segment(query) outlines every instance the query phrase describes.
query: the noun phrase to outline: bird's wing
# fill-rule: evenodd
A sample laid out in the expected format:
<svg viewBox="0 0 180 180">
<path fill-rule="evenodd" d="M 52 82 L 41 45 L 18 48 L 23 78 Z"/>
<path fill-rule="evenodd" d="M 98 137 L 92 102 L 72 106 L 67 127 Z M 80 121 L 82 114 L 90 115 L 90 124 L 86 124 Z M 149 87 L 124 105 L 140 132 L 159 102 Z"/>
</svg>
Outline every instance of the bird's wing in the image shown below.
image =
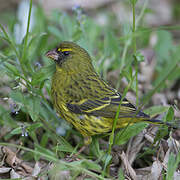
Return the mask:
<svg viewBox="0 0 180 180">
<path fill-rule="evenodd" d="M 121 101 L 122 96 L 118 93 L 108 97 L 105 97 L 101 99 L 92 99 L 94 100 L 89 99 L 85 99 L 78 102 L 75 102 L 67 103 L 67 108 L 72 112 L 78 114 L 84 114 L 91 115 L 99 117 L 111 118 L 115 118 L 115 116 L 118 110 L 119 104 L 121 103 L 120 107 L 119 116 L 120 117 L 134 117 L 132 116 L 141 117 L 148 117 L 147 115 L 140 111 L 137 114 L 137 109 L 125 98 Z"/>
</svg>

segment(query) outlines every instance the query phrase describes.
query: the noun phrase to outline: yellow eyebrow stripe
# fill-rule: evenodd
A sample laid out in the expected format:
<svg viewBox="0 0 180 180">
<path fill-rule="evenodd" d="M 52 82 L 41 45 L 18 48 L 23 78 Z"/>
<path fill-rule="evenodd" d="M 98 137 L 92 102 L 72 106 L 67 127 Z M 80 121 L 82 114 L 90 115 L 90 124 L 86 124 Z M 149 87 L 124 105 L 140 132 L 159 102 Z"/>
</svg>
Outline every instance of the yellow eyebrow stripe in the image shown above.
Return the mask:
<svg viewBox="0 0 180 180">
<path fill-rule="evenodd" d="M 63 51 L 61 52 L 68 51 L 72 51 L 72 49 L 70 48 L 65 48 L 61 49 L 63 48 L 58 48 L 58 51 Z"/>
<path fill-rule="evenodd" d="M 65 48 L 61 50 L 62 52 L 67 51 L 72 51 L 72 49 L 70 48 Z"/>
</svg>

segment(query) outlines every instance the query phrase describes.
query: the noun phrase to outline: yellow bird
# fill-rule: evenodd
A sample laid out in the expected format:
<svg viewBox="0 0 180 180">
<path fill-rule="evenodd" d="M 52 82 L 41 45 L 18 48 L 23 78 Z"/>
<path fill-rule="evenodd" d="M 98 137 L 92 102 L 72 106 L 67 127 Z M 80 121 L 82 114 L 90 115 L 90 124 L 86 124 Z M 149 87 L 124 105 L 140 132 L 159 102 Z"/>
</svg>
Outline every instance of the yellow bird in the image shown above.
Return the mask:
<svg viewBox="0 0 180 180">
<path fill-rule="evenodd" d="M 56 109 L 60 116 L 72 124 L 83 136 L 85 145 L 89 145 L 91 142 L 91 136 L 95 135 L 109 132 L 112 130 L 112 126 L 122 97 L 120 93 L 109 85 L 102 79 L 99 76 L 95 71 L 90 57 L 86 50 L 76 44 L 72 42 L 62 42 L 58 47 L 54 49 L 47 52 L 46 56 L 52 59 L 56 64 L 56 70 L 53 76 L 52 81 L 52 95 L 53 103 Z M 138 112 L 136 107 L 129 102 L 125 97 L 121 103 L 120 110 L 117 122 L 116 128 L 121 128 L 127 126 L 127 124 L 131 124 L 144 121 L 151 123 L 161 122 L 159 121 L 150 119 L 150 117 L 141 111 Z"/>
</svg>

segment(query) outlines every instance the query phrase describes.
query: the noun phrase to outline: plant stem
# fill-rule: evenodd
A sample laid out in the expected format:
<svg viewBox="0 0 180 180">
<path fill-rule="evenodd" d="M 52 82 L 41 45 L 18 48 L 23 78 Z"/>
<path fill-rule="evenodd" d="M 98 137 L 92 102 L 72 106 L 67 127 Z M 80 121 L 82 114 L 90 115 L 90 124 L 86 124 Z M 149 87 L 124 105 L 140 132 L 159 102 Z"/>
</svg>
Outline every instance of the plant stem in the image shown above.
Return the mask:
<svg viewBox="0 0 180 180">
<path fill-rule="evenodd" d="M 136 38 L 135 34 L 136 30 L 136 26 L 135 13 L 135 7 L 136 1 L 134 0 L 132 3 L 133 18 L 133 26 L 132 30 L 133 36 L 133 51 L 134 57 L 135 57 L 136 53 Z M 138 98 L 139 100 L 138 93 L 139 95 L 138 90 L 138 63 L 136 58 L 135 58 L 134 58 L 135 62 L 135 75 L 136 79 L 135 77 L 136 83 L 136 105 L 137 107 L 139 103 Z"/>
<path fill-rule="evenodd" d="M 24 66 L 25 62 L 24 64 L 25 57 L 27 53 L 26 54 L 27 48 L 27 43 L 29 34 L 30 20 L 31 16 L 32 4 L 32 0 L 30 0 L 29 10 L 28 17 L 28 21 L 27 26 L 26 33 L 24 41 L 22 55 L 20 59 L 20 63 L 21 63 L 22 70 L 25 76 L 26 76 L 26 72 Z"/>
<path fill-rule="evenodd" d="M 135 55 L 136 52 L 136 36 L 134 35 L 136 30 L 135 17 L 135 2 L 132 3 L 133 19 L 133 26 L 132 30 L 133 34 L 133 49 Z"/>
<path fill-rule="evenodd" d="M 134 80 L 134 77 L 133 77 L 128 85 L 125 89 L 122 95 L 121 100 L 119 104 L 117 112 L 115 118 L 113 122 L 112 131 L 109 139 L 109 143 L 108 154 L 111 154 L 111 151 L 114 140 L 114 134 L 116 127 L 117 121 L 119 116 L 121 105 L 123 101 L 123 99 L 124 99 L 126 95 Z"/>
</svg>

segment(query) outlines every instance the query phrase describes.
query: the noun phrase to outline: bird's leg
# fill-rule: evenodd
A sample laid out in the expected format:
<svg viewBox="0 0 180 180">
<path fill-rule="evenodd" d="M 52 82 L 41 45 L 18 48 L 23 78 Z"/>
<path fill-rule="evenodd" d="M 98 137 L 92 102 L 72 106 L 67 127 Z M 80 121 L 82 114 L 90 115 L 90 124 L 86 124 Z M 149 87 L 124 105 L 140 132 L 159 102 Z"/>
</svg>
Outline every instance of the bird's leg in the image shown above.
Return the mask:
<svg viewBox="0 0 180 180">
<path fill-rule="evenodd" d="M 75 155 L 77 156 L 82 152 L 83 152 L 86 147 L 90 144 L 91 144 L 92 140 L 93 139 L 89 136 L 85 136 L 87 137 L 84 137 L 84 144 L 80 149 Z"/>
<path fill-rule="evenodd" d="M 71 156 L 67 156 L 66 160 L 70 162 L 80 160 L 77 158 L 81 153 L 81 152 L 85 151 L 84 150 L 87 146 L 88 145 L 83 145 L 78 152 L 74 154 Z"/>
<path fill-rule="evenodd" d="M 92 140 L 93 139 L 89 136 L 85 136 L 84 139 L 84 145 L 80 148 L 78 152 L 74 154 L 70 157 L 68 157 L 68 161 L 72 161 L 77 159 L 77 155 L 78 157 L 81 153 L 82 152 L 83 152 L 88 145 L 91 144 Z"/>
<path fill-rule="evenodd" d="M 93 139 L 89 136 L 85 136 L 84 139 L 84 145 L 80 148 L 78 152 L 73 155 L 72 158 L 76 158 L 77 156 L 81 154 L 81 152 L 83 152 L 88 145 L 91 144 L 92 140 Z"/>
<path fill-rule="evenodd" d="M 85 136 L 84 139 L 84 145 L 87 146 L 90 144 L 91 144 L 92 140 L 91 136 Z"/>
<path fill-rule="evenodd" d="M 88 145 L 83 145 L 79 150 L 78 152 L 73 155 L 73 157 L 76 157 L 82 153 L 80 152 L 83 152 L 87 146 Z"/>
<path fill-rule="evenodd" d="M 92 140 L 93 139 L 89 136 L 84 136 L 84 145 L 80 148 L 78 152 L 74 154 L 70 157 L 71 156 L 67 157 L 68 162 L 69 161 L 73 161 L 77 159 L 77 155 L 78 157 L 81 153 L 82 152 L 83 152 L 88 145 L 91 144 Z"/>
</svg>

